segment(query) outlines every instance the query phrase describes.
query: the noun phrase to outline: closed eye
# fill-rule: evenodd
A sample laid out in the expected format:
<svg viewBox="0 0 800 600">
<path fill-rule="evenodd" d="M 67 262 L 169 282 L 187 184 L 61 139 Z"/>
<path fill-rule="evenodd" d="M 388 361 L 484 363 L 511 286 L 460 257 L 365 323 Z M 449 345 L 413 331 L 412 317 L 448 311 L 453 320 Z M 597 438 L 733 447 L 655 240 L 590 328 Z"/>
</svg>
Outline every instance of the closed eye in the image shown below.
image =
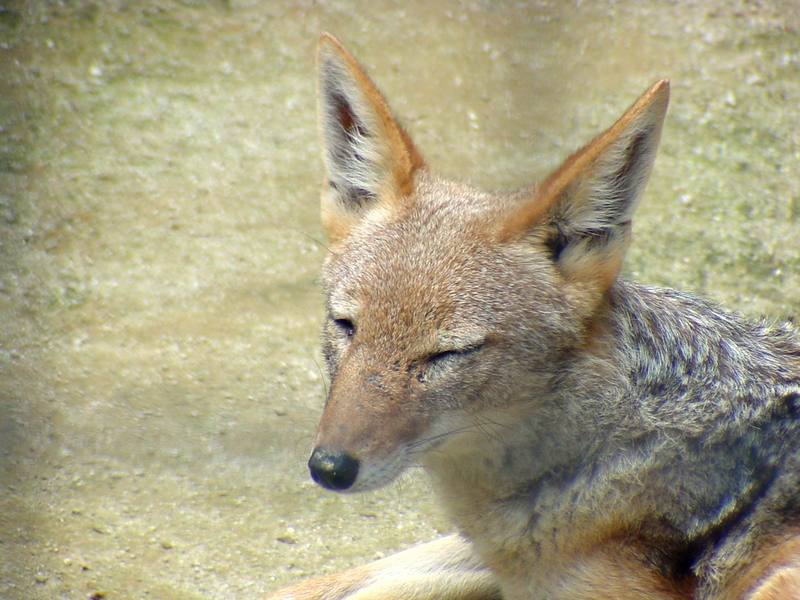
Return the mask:
<svg viewBox="0 0 800 600">
<path fill-rule="evenodd" d="M 478 344 L 460 349 L 448 350 L 432 354 L 422 361 L 417 370 L 416 377 L 419 382 L 424 384 L 431 381 L 440 375 L 448 371 L 448 365 L 453 366 L 459 362 L 480 351 L 484 345 L 482 342 Z"/>
<path fill-rule="evenodd" d="M 425 361 L 427 365 L 432 366 L 439 364 L 451 359 L 459 359 L 476 353 L 481 350 L 484 344 L 482 342 L 462 349 L 457 349 L 444 351 L 430 355 Z"/>
</svg>

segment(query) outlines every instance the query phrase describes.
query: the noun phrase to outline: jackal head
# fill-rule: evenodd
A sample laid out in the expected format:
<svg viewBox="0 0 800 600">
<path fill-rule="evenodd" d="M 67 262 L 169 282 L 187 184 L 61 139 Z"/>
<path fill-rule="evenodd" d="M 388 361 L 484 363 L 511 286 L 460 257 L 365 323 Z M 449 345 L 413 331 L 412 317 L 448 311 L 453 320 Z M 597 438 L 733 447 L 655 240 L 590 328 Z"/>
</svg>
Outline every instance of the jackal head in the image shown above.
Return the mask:
<svg viewBox="0 0 800 600">
<path fill-rule="evenodd" d="M 331 384 L 309 465 L 313 479 L 328 489 L 353 491 L 374 488 L 393 480 L 406 466 L 434 448 L 455 442 L 484 411 L 542 403 L 569 359 L 590 346 L 594 324 L 608 290 L 619 273 L 630 234 L 632 213 L 651 169 L 668 100 L 668 81 L 655 83 L 612 127 L 570 157 L 539 186 L 509 195 L 488 194 L 434 177 L 364 70 L 336 39 L 324 33 L 319 44 L 319 111 L 327 176 L 322 194 L 322 220 L 331 244 L 323 275 L 327 301 L 324 348 Z"/>
</svg>

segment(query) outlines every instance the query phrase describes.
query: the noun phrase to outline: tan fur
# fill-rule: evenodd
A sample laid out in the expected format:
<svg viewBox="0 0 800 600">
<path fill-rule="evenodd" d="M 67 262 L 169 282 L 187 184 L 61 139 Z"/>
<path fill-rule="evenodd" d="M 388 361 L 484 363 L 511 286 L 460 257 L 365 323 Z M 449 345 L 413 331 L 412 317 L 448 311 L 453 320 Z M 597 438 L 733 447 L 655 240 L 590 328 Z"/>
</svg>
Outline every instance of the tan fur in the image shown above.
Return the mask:
<svg viewBox="0 0 800 600">
<path fill-rule="evenodd" d="M 342 210 L 338 204 L 327 199 L 329 183 L 325 182 L 323 186 L 321 208 L 321 220 L 323 228 L 327 235 L 329 243 L 334 247 L 345 239 L 346 239 L 349 233 L 358 222 L 358 217 L 349 212 Z"/>
<path fill-rule="evenodd" d="M 327 314 L 322 341 L 331 383 L 308 468 L 322 486 L 342 492 L 366 491 L 387 484 L 409 465 L 421 463 L 459 533 L 344 573 L 302 583 L 271 598 L 336 599 L 538 599 L 769 600 L 800 596 L 800 538 L 789 524 L 798 522 L 800 478 L 800 340 L 791 325 L 750 324 L 695 297 L 623 281 L 619 275 L 630 238 L 632 217 L 652 167 L 669 98 L 668 81 L 656 82 L 611 127 L 577 152 L 531 193 L 490 194 L 431 175 L 420 155 L 363 69 L 332 35 L 320 40 L 320 115 L 328 176 L 322 197 L 322 220 L 333 246 L 323 270 Z"/>
<path fill-rule="evenodd" d="M 776 571 L 752 594 L 748 596 L 748 600 L 797 600 L 800 596 L 800 566 L 780 568 Z"/>
<path fill-rule="evenodd" d="M 746 565 L 742 565 L 741 572 L 733 584 L 724 590 L 723 597 L 751 600 L 783 600 L 800 597 L 800 531 L 796 528 L 792 528 L 768 539 L 755 551 Z"/>
<path fill-rule="evenodd" d="M 670 581 L 644 566 L 634 545 L 628 540 L 607 542 L 593 551 L 576 557 L 569 565 L 559 570 L 552 594 L 555 597 L 564 597 L 576 600 L 594 600 L 602 598 L 628 600 L 670 599 L 675 600 L 686 597 L 691 591 L 691 582 L 676 582 Z"/>
</svg>

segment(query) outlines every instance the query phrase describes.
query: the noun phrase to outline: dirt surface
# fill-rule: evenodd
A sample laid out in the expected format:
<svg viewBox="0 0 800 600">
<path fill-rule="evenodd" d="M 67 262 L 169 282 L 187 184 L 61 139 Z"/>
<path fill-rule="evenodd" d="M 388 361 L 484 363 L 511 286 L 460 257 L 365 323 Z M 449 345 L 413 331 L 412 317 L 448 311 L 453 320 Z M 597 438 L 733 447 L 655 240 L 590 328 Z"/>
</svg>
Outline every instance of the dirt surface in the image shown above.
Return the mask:
<svg viewBox="0 0 800 600">
<path fill-rule="evenodd" d="M 321 30 L 337 33 L 368 68 L 436 171 L 489 188 L 517 187 L 541 178 L 565 156 L 612 122 L 651 82 L 666 76 L 672 80 L 672 103 L 655 172 L 635 224 L 627 277 L 697 291 L 750 315 L 790 316 L 800 310 L 800 114 L 800 8 L 795 0 L 752 2 L 397 2 L 107 1 L 5 3 L 0 10 L 0 598 L 253 598 L 303 576 L 357 564 L 449 530 L 418 470 L 384 490 L 360 496 L 337 496 L 318 489 L 307 478 L 305 462 L 325 391 L 317 345 L 322 306 L 316 278 L 325 249 L 318 222 L 318 193 L 322 170 L 316 130 L 314 48 Z"/>
</svg>

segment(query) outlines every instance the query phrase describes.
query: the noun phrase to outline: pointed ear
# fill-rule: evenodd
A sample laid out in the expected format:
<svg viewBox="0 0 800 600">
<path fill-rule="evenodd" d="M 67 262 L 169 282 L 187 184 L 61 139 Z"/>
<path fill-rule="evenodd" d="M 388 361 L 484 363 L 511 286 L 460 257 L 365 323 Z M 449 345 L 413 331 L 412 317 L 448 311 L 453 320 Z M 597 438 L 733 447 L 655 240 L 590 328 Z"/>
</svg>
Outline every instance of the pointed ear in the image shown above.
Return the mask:
<svg viewBox="0 0 800 600">
<path fill-rule="evenodd" d="M 422 158 L 407 135 L 394 118 L 385 100 L 359 63 L 332 34 L 322 33 L 318 49 L 319 89 L 318 109 L 323 141 L 327 179 L 322 202 L 323 224 L 333 242 L 345 237 L 355 222 L 381 198 L 396 200 L 411 193 L 414 171 L 423 165 Z"/>
<path fill-rule="evenodd" d="M 615 124 L 565 161 L 538 189 L 532 201 L 525 204 L 503 224 L 502 238 L 509 239 L 533 234 L 543 242 L 562 273 L 569 279 L 591 281 L 603 291 L 609 287 L 619 273 L 628 243 L 632 216 L 651 171 L 669 98 L 669 81 L 663 80 L 655 84 L 636 101 Z"/>
</svg>

